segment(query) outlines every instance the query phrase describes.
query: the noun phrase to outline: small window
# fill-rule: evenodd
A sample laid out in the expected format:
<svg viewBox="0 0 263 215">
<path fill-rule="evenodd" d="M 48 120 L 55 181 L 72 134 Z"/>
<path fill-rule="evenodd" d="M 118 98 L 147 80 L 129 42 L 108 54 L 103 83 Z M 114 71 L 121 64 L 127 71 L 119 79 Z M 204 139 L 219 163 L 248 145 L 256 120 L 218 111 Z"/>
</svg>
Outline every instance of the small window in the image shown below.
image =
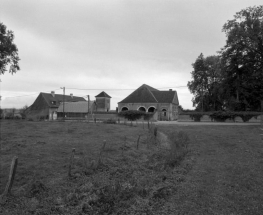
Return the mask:
<svg viewBox="0 0 263 215">
<path fill-rule="evenodd" d="M 52 105 L 56 105 L 56 101 L 52 101 L 52 103 L 51 101 Z"/>
</svg>

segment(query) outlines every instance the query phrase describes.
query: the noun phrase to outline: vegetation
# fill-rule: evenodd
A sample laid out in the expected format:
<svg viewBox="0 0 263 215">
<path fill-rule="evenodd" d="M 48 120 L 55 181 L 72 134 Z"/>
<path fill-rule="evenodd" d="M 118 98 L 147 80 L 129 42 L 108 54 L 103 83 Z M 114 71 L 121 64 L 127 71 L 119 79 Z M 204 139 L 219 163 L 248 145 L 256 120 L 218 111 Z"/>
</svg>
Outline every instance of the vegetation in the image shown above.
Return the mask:
<svg viewBox="0 0 263 215">
<path fill-rule="evenodd" d="M 18 163 L 17 172 L 12 190 L 12 194 L 0 208 L 0 214 L 105 214 L 153 214 L 161 209 L 162 205 L 175 193 L 177 188 L 183 182 L 178 179 L 184 176 L 181 172 L 176 173 L 175 169 L 184 164 L 184 157 L 189 155 L 181 150 L 184 145 L 178 132 L 174 133 L 173 150 L 170 150 L 169 139 L 165 134 L 158 132 L 157 128 L 152 126 L 150 130 L 142 130 L 142 125 L 135 127 L 130 127 L 111 124 L 74 122 L 43 122 L 15 121 L 7 120 L 3 122 L 2 137 L 3 141 L 1 159 L 2 170 L 0 177 L 1 184 L 0 189 L 0 194 L 2 193 L 8 177 L 10 163 L 14 155 L 18 156 Z M 71 168 L 71 173 L 69 178 L 68 173 L 73 148 L 75 149 L 75 153 Z M 188 167 L 181 166 L 180 171 Z"/>
<path fill-rule="evenodd" d="M 130 127 L 111 124 L 97 123 L 67 122 L 35 122 L 6 120 L 2 122 L 2 139 L 3 143 L 1 156 L 0 193 L 2 193 L 7 180 L 11 160 L 14 155 L 18 156 L 18 163 L 17 172 L 12 190 L 12 194 L 0 208 L 0 214 L 167 214 L 189 214 L 189 207 L 192 214 L 261 214 L 263 209 L 261 202 L 263 201 L 262 166 L 263 159 L 262 154 L 263 147 L 258 126 L 183 126 L 174 125 L 153 127 L 149 130 L 143 130 L 141 124 L 136 127 Z M 70 177 L 68 175 L 68 169 L 72 148 L 76 149 Z"/>
<path fill-rule="evenodd" d="M 148 128 L 149 126 L 149 121 L 152 117 L 153 115 L 152 113 L 148 113 L 141 111 L 133 110 L 129 110 L 127 111 L 123 111 L 118 113 L 119 118 L 120 117 L 124 117 L 126 119 L 131 121 L 131 125 L 132 125 L 132 121 L 133 121 L 143 118 L 143 119 L 148 121 Z"/>
<path fill-rule="evenodd" d="M 0 74 L 4 74 L 7 70 L 6 67 L 10 65 L 10 67 L 9 72 L 13 74 L 14 73 L 18 70 L 20 69 L 18 62 L 20 60 L 18 54 L 18 50 L 16 46 L 13 42 L 14 38 L 14 35 L 12 31 L 6 29 L 6 26 L 2 23 L 0 21 Z"/>
<path fill-rule="evenodd" d="M 261 101 L 263 101 L 263 14 L 263 6 L 256 6 L 241 10 L 235 15 L 233 20 L 229 20 L 223 27 L 223 31 L 226 33 L 227 39 L 226 44 L 221 50 L 218 55 L 205 57 L 201 53 L 193 64 L 192 80 L 188 82 L 188 87 L 190 91 L 194 96 L 192 100 L 197 111 L 218 111 L 222 110 L 241 111 L 261 111 Z"/>
<path fill-rule="evenodd" d="M 180 113 L 182 115 L 189 115 L 191 119 L 197 122 L 199 122 L 204 115 L 205 115 L 209 116 L 212 120 L 222 122 L 226 121 L 227 119 L 235 121 L 236 117 L 240 117 L 243 121 L 244 122 L 248 122 L 251 118 L 260 116 L 261 114 L 261 112 L 239 112 L 225 111 L 221 111 L 203 112 L 194 112 L 192 111 L 188 112 L 189 111 Z"/>
</svg>

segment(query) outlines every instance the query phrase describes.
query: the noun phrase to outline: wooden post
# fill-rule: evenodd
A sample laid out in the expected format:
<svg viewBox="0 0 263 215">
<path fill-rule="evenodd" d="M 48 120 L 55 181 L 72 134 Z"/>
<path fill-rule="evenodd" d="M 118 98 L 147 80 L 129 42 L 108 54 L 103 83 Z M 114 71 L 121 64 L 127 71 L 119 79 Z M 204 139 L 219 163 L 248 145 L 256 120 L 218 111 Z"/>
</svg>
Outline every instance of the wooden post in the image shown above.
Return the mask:
<svg viewBox="0 0 263 215">
<path fill-rule="evenodd" d="M 102 164 L 101 157 L 103 152 L 106 146 L 106 140 L 103 140 L 103 144 L 101 149 L 100 152 L 98 162 L 98 166 L 101 162 Z"/>
<path fill-rule="evenodd" d="M 68 175 L 70 178 L 71 174 L 71 169 L 73 164 L 75 151 L 75 148 L 72 148 L 72 153 L 71 154 L 69 166 Z"/>
<path fill-rule="evenodd" d="M 15 158 L 14 156 L 11 164 L 9 176 L 7 184 L 3 193 L 0 197 L 0 203 L 11 191 L 11 190 L 15 176 L 18 160 L 18 159 L 15 155 Z"/>
<path fill-rule="evenodd" d="M 125 135 L 124 139 L 124 143 L 122 147 L 122 157 L 124 153 L 124 149 L 126 145 L 126 139 L 127 139 Z"/>
<path fill-rule="evenodd" d="M 139 149 L 139 146 L 140 136 L 139 134 L 137 141 L 137 147 L 135 148 Z"/>
</svg>

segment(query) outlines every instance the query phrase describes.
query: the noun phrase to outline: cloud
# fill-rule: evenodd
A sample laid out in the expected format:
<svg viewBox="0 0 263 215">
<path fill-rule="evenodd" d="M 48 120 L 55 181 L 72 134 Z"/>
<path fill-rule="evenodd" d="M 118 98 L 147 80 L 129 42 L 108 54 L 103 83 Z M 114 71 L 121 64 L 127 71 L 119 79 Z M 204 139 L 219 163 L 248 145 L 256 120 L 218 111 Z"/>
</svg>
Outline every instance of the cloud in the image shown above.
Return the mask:
<svg viewBox="0 0 263 215">
<path fill-rule="evenodd" d="M 88 95 L 95 96 L 102 89 L 136 89 L 144 83 L 156 88 L 186 85 L 191 78 L 192 64 L 202 51 L 205 56 L 215 54 L 225 44 L 225 35 L 221 31 L 223 24 L 241 9 L 261 2 L 257 0 L 229 1 L 192 0 L 188 1 L 178 0 L 169 0 L 165 1 L 157 0 L 110 0 L 88 0 L 69 1 L 61 0 L 46 0 L 30 1 L 2 0 L 0 10 L 0 20 L 10 29 L 14 31 L 16 43 L 19 51 L 21 71 L 14 75 L 5 74 L 2 78 L 2 90 L 15 93 L 49 91 L 65 86 L 66 88 L 93 89 L 100 89 L 96 91 L 71 91 L 76 95 Z M 179 99 L 184 108 L 192 108 L 192 97 L 187 88 L 178 88 Z M 124 98 L 131 92 L 119 90 L 106 92 L 112 95 L 112 107 L 116 106 L 117 102 Z M 26 97 L 22 100 L 5 100 L 4 105 L 24 105 L 25 101 L 33 103 L 33 98 Z"/>
</svg>

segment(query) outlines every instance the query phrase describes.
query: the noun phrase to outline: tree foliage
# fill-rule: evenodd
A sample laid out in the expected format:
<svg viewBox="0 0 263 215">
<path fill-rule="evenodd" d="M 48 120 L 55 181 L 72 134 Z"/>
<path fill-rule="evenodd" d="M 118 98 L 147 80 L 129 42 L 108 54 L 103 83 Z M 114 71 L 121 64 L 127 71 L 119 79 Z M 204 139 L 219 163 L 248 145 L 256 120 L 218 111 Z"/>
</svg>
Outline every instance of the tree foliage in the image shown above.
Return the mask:
<svg viewBox="0 0 263 215">
<path fill-rule="evenodd" d="M 191 74 L 192 74 L 192 81 L 188 81 L 188 87 L 191 93 L 194 94 L 194 98 L 192 99 L 193 103 L 197 110 L 209 111 L 214 110 L 218 110 L 222 109 L 222 100 L 219 96 L 222 94 L 222 90 L 220 86 L 222 80 L 221 73 L 221 67 L 220 60 L 219 56 L 209 56 L 205 58 L 202 53 L 201 53 L 196 60 L 192 65 L 194 69 Z"/>
<path fill-rule="evenodd" d="M 20 60 L 18 54 L 18 50 L 16 46 L 13 42 L 14 38 L 14 35 L 12 31 L 6 29 L 6 26 L 2 23 L 0 21 L 0 74 L 3 74 L 8 70 L 6 69 L 9 65 L 9 72 L 13 74 L 14 73 L 18 70 L 20 69 L 18 62 Z"/>
<path fill-rule="evenodd" d="M 209 56 L 205 58 L 202 54 L 198 57 L 193 65 L 192 80 L 188 82 L 188 87 L 190 91 L 194 96 L 192 100 L 196 110 L 211 111 L 225 110 L 240 111 L 260 111 L 260 103 L 263 99 L 263 6 L 257 6 L 244 9 L 237 13 L 232 20 L 227 21 L 223 28 L 227 38 L 226 44 L 220 51 L 218 56 Z"/>
<path fill-rule="evenodd" d="M 251 7 L 242 10 L 235 15 L 233 20 L 229 20 L 223 27 L 223 31 L 226 33 L 227 39 L 225 47 L 221 51 L 222 60 L 224 67 L 225 77 L 226 75 L 225 81 L 228 97 L 227 103 L 231 109 L 240 111 L 249 110 L 260 110 L 260 102 L 263 98 L 263 24 L 263 6 Z"/>
</svg>

